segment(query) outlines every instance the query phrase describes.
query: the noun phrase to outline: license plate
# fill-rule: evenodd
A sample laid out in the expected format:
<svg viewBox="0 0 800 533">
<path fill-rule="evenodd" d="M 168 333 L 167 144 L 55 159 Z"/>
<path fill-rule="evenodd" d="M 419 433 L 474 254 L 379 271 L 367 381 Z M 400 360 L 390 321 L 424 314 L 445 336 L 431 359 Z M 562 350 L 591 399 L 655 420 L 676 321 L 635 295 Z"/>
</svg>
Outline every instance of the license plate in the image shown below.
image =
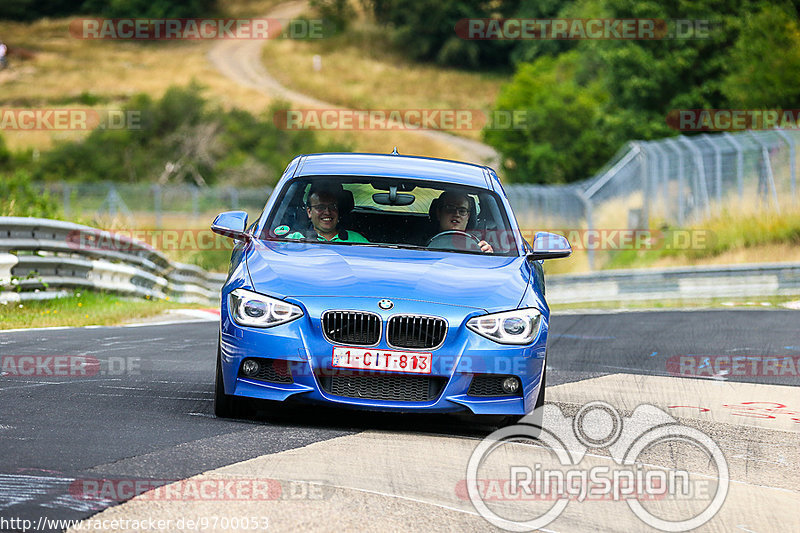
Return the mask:
<svg viewBox="0 0 800 533">
<path fill-rule="evenodd" d="M 432 353 L 409 352 L 390 350 L 381 350 L 350 347 L 333 347 L 332 366 L 342 368 L 378 370 L 401 372 L 430 374 Z"/>
</svg>

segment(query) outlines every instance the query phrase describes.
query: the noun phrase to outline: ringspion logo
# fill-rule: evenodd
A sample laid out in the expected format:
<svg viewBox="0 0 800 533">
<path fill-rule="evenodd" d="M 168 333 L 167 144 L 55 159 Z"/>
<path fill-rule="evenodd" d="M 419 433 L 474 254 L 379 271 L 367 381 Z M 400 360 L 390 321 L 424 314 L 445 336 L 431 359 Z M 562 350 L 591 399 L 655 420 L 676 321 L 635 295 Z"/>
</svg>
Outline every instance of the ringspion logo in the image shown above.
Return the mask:
<svg viewBox="0 0 800 533">
<path fill-rule="evenodd" d="M 652 405 L 639 405 L 629 417 L 624 417 L 612 406 L 600 400 L 584 404 L 573 418 L 567 418 L 557 406 L 547 404 L 522 418 L 517 424 L 499 429 L 488 436 L 477 445 L 468 462 L 465 479 L 455 485 L 456 495 L 471 501 L 478 514 L 494 526 L 507 531 L 528 531 L 543 528 L 558 518 L 572 501 L 623 501 L 636 517 L 649 526 L 664 531 L 688 531 L 702 526 L 714 517 L 724 504 L 729 487 L 729 471 L 727 461 L 719 446 L 707 435 L 698 430 L 681 424 L 662 410 Z M 707 475 L 676 467 L 663 468 L 650 464 L 643 458 L 655 448 L 674 450 L 674 446 L 680 446 L 680 454 L 707 465 L 711 473 Z M 666 502 L 680 510 L 666 518 L 642 503 Z M 525 502 L 524 512 L 515 517 L 507 507 L 492 505 L 496 502 Z M 606 448 L 610 455 L 608 464 L 597 464 L 589 451 Z M 536 438 L 536 448 L 510 449 L 521 441 L 528 442 Z"/>
</svg>

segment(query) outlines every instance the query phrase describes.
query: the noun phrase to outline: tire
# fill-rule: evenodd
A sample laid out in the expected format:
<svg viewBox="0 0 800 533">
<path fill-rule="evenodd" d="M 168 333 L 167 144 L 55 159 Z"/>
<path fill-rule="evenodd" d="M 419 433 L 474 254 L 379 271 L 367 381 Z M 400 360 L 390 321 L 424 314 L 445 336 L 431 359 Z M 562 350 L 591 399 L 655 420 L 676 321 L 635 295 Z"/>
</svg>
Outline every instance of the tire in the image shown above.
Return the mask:
<svg viewBox="0 0 800 533">
<path fill-rule="evenodd" d="M 224 388 L 224 383 L 221 365 L 221 358 L 220 349 L 218 345 L 218 351 L 217 356 L 214 401 L 214 414 L 219 418 L 236 418 L 241 416 L 241 407 L 242 403 L 241 399 L 226 394 Z"/>
</svg>

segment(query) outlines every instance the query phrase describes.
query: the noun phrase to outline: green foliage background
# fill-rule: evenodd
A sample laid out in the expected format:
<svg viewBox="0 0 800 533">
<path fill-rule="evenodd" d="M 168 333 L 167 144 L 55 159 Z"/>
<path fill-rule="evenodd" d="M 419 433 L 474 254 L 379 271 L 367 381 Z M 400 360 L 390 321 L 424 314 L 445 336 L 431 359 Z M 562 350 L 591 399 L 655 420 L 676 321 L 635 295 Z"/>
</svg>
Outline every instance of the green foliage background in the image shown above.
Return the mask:
<svg viewBox="0 0 800 533">
<path fill-rule="evenodd" d="M 310 130 L 284 130 L 275 125 L 270 117 L 288 107 L 283 104 L 274 105 L 262 118 L 241 110 L 224 110 L 210 105 L 203 97 L 199 85 L 185 87 L 171 87 L 159 101 L 144 95 L 135 96 L 124 108 L 125 112 L 136 112 L 140 120 L 140 128 L 110 129 L 95 129 L 85 138 L 79 141 L 62 142 L 40 156 L 38 162 L 29 169 L 36 180 L 103 181 L 133 182 L 162 180 L 172 183 L 191 182 L 199 185 L 220 183 L 243 185 L 266 185 L 275 183 L 291 157 L 300 153 L 350 150 L 348 144 L 323 142 Z M 164 171 L 170 164 L 173 171 Z"/>
<path fill-rule="evenodd" d="M 755 109 L 800 107 L 800 0 L 721 0 L 660 2 L 655 0 L 543 0 L 535 2 L 442 0 L 407 3 L 397 0 L 365 0 L 376 20 L 389 30 L 395 43 L 413 58 L 461 68 L 483 69 L 514 68 L 513 76 L 496 101 L 496 110 L 525 110 L 528 119 L 524 128 L 484 130 L 485 140 L 502 153 L 507 179 L 519 182 L 546 183 L 572 182 L 592 176 L 627 140 L 661 138 L 679 134 L 668 127 L 665 118 L 671 110 L 714 108 Z M 467 18 L 636 18 L 703 21 L 708 31 L 693 38 L 650 40 L 569 40 L 467 41 L 456 38 L 454 27 L 458 19 Z"/>
<path fill-rule="evenodd" d="M 0 18 L 15 20 L 29 21 L 44 17 L 62 17 L 70 15 L 94 15 L 115 18 L 139 17 L 148 18 L 187 18 L 212 15 L 218 12 L 217 0 L 86 0 L 82 2 L 69 0 L 4 0 Z"/>
<path fill-rule="evenodd" d="M 32 151 L 14 153 L 9 151 L 0 135 L 0 216 L 30 216 L 59 218 L 59 202 L 44 195 L 33 183 L 51 181 L 89 182 L 110 181 L 134 183 L 147 182 L 214 184 L 254 186 L 274 185 L 291 157 L 303 153 L 353 150 L 347 143 L 321 141 L 315 132 L 308 130 L 284 130 L 275 125 L 271 117 L 287 108 L 287 104 L 276 104 L 260 118 L 240 109 L 224 110 L 211 104 L 203 97 L 201 87 L 194 84 L 185 87 L 171 87 L 158 101 L 142 94 L 133 97 L 124 107 L 124 111 L 138 113 L 140 128 L 95 129 L 80 141 L 60 141 L 51 149 L 35 155 Z"/>
</svg>

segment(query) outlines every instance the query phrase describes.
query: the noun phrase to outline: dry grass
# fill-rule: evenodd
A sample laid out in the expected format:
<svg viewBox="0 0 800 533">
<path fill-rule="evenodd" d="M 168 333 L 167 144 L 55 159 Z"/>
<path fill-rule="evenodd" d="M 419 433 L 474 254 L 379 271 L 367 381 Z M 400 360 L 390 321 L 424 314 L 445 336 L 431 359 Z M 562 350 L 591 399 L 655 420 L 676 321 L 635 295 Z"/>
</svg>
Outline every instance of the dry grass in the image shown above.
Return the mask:
<svg viewBox="0 0 800 533">
<path fill-rule="evenodd" d="M 283 40 L 271 41 L 264 47 L 263 60 L 269 71 L 285 86 L 336 105 L 356 109 L 465 109 L 486 112 L 492 108 L 501 85 L 508 79 L 504 75 L 461 71 L 411 62 L 389 52 L 382 51 L 380 44 L 372 48 L 369 43 L 350 42 L 339 36 L 329 39 L 301 41 L 295 40 Z M 465 137 L 480 140 L 480 125 L 476 120 L 474 129 L 462 129 L 451 132 Z M 355 25 L 353 32 L 361 32 L 368 40 L 369 32 L 377 33 L 381 31 L 362 21 Z M 321 55 L 322 67 L 317 73 L 312 67 L 314 54 Z M 385 37 L 376 35 L 375 41 L 379 42 Z"/>
<path fill-rule="evenodd" d="M 11 56 L 9 69 L 0 72 L 0 105 L 7 107 L 41 108 L 46 107 L 92 107 L 96 109 L 117 109 L 134 94 L 143 93 L 159 99 L 171 85 L 185 86 L 194 80 L 206 88 L 205 96 L 226 109 L 237 107 L 271 120 L 263 115 L 274 101 L 270 96 L 257 90 L 240 86 L 217 71 L 205 56 L 215 42 L 170 42 L 136 43 L 120 41 L 80 40 L 69 35 L 69 19 L 43 19 L 32 23 L 0 21 L 0 37 L 13 48 L 19 48 L 31 53 L 32 58 L 24 59 Z M 322 132 L 321 137 L 348 142 L 358 151 L 389 152 L 394 144 L 403 147 L 406 153 L 451 157 L 456 155 L 449 147 L 417 135 L 393 132 Z M 2 136 L 11 150 L 45 150 L 58 140 L 73 140 L 81 138 L 86 132 L 5 131 Z M 232 16 L 247 16 L 262 15 L 278 2 L 274 0 L 240 1 L 224 6 Z M 92 106 L 76 104 L 84 93 L 100 99 L 104 103 Z M 287 154 L 287 160 L 295 154 Z"/>
<path fill-rule="evenodd" d="M 713 256 L 694 258 L 688 258 L 684 256 L 669 256 L 660 258 L 652 263 L 651 267 L 665 267 L 715 265 L 723 265 L 753 263 L 763 263 L 800 262 L 800 246 L 796 243 L 780 243 L 778 244 L 767 244 L 733 249 Z"/>
</svg>

